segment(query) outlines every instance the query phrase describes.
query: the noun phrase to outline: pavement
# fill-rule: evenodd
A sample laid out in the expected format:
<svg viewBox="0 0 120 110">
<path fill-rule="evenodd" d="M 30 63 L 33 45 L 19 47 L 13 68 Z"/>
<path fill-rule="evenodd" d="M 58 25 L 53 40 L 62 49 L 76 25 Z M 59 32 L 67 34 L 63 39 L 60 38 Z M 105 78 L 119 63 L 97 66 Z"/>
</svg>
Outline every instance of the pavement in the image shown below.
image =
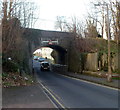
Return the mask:
<svg viewBox="0 0 120 110">
<path fill-rule="evenodd" d="M 52 108 L 56 108 L 52 102 L 46 94 L 43 89 L 41 85 L 37 83 L 36 84 L 28 86 L 11 87 L 7 88 L 2 88 L 2 108 L 8 109 L 6 108 L 16 108 L 14 109 L 19 108 L 17 109 L 22 108 L 34 108 L 32 109 L 37 108 L 42 108 L 46 109 L 47 107 L 47 109 Z M 34 65 L 39 67 L 39 64 Z"/>
<path fill-rule="evenodd" d="M 42 89 L 42 87 L 38 84 L 34 84 L 36 85 L 27 86 L 13 87 L 7 88 L 3 88 L 2 91 L 2 107 L 5 108 L 55 108 L 55 106 L 53 104 L 45 94 Z"/>
<path fill-rule="evenodd" d="M 107 82 L 107 78 L 102 78 L 88 75 L 75 73 L 69 72 L 65 72 L 67 73 L 63 73 L 64 75 L 75 78 L 84 80 L 92 82 L 103 85 L 115 88 L 120 88 L 119 81 L 120 83 L 120 80 L 117 80 L 113 79 L 112 82 Z"/>
</svg>

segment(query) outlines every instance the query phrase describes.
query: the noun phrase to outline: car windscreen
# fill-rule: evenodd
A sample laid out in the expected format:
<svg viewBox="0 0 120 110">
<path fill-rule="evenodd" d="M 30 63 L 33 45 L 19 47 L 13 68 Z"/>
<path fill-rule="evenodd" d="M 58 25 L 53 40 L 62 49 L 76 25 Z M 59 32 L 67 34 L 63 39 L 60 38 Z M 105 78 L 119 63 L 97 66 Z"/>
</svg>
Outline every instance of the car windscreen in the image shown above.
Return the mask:
<svg viewBox="0 0 120 110">
<path fill-rule="evenodd" d="M 42 63 L 43 66 L 49 66 L 49 63 Z"/>
</svg>

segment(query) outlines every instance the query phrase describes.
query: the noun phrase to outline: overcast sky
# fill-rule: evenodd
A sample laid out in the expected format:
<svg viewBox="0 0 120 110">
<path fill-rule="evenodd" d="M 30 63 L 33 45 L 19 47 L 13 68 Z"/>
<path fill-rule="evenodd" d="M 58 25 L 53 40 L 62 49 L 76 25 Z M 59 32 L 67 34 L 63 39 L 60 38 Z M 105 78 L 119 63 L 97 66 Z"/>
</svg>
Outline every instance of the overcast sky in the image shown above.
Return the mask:
<svg viewBox="0 0 120 110">
<path fill-rule="evenodd" d="M 64 16 L 69 19 L 70 17 L 74 16 L 78 17 L 81 21 L 84 19 L 87 14 L 87 13 L 91 6 L 90 7 L 90 2 L 95 0 L 32 0 L 37 4 L 39 8 L 39 12 L 36 12 L 39 17 L 39 18 L 35 24 L 34 28 L 40 29 L 51 30 L 55 30 L 54 27 L 56 19 L 56 16 Z"/>
</svg>

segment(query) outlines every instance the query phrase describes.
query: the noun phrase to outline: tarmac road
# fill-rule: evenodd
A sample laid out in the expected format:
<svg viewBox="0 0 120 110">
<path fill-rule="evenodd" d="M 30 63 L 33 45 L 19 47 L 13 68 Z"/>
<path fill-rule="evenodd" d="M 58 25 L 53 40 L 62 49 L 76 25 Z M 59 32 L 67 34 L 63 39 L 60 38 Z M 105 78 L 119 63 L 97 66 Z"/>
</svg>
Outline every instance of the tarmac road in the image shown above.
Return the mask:
<svg viewBox="0 0 120 110">
<path fill-rule="evenodd" d="M 37 75 L 38 78 L 37 78 L 39 82 L 50 90 L 58 100 L 60 103 L 64 105 L 64 107 L 69 108 L 118 108 L 118 91 L 116 90 L 104 87 L 89 83 L 85 82 L 81 80 L 78 80 L 66 77 L 52 72 L 46 71 L 40 71 L 40 66 L 36 67 L 35 68 Z"/>
</svg>

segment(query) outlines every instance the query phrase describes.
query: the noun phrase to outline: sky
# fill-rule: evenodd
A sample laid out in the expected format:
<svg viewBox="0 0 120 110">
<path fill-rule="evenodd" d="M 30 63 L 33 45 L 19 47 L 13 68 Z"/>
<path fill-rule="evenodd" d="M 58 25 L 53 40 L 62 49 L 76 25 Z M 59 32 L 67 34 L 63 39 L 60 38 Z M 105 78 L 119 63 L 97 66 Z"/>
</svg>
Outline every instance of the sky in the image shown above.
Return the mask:
<svg viewBox="0 0 120 110">
<path fill-rule="evenodd" d="M 95 1 L 93 0 L 30 0 L 33 1 L 37 4 L 38 10 L 37 12 L 36 10 L 36 15 L 37 15 L 39 19 L 36 22 L 34 26 L 34 28 L 38 29 L 49 30 L 55 30 L 55 26 L 56 16 L 64 16 L 68 19 L 69 19 L 73 16 L 76 16 L 78 19 L 82 21 L 86 16 L 90 6 L 90 2 Z"/>
</svg>

